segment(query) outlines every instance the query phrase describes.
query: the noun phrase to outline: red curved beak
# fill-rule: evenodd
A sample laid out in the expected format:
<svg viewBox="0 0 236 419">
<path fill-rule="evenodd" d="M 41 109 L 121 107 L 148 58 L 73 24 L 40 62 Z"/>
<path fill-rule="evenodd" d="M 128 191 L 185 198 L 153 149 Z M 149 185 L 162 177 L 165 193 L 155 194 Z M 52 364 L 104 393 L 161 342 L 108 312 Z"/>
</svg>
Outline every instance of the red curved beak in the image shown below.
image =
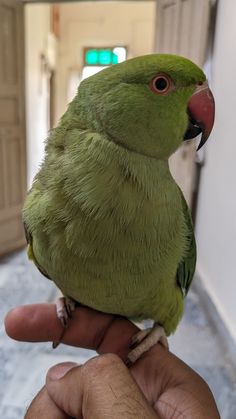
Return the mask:
<svg viewBox="0 0 236 419">
<path fill-rule="evenodd" d="M 198 150 L 204 145 L 208 138 L 212 130 L 214 124 L 215 114 L 215 103 L 213 95 L 209 87 L 207 81 L 203 84 L 198 86 L 192 96 L 188 104 L 189 123 L 190 121 L 189 127 L 185 135 L 185 139 L 193 138 L 202 132 L 202 135 Z"/>
</svg>

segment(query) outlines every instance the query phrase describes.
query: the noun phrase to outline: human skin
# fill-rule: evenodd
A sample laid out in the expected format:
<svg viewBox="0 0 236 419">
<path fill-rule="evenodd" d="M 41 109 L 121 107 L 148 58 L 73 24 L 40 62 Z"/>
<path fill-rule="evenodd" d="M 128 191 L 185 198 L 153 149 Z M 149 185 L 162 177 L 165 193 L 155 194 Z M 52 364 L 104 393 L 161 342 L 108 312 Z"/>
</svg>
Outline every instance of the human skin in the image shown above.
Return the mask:
<svg viewBox="0 0 236 419">
<path fill-rule="evenodd" d="M 35 419 L 48 418 L 52 419 L 81 418 L 85 419 L 89 418 L 98 419 L 107 417 L 117 419 L 140 418 L 179 419 L 216 419 L 220 418 L 212 393 L 204 380 L 189 367 L 174 355 L 158 344 L 146 353 L 133 365 L 128 369 L 123 362 L 127 355 L 131 338 L 137 331 L 137 327 L 126 319 L 105 314 L 83 307 L 79 307 L 75 311 L 69 327 L 63 337 L 63 342 L 69 345 L 84 347 L 96 350 L 100 355 L 88 361 L 82 366 L 69 363 L 58 365 L 49 370 L 45 386 L 32 402 L 24 419 Z M 8 335 L 15 339 L 25 341 L 55 341 L 61 336 L 62 328 L 56 315 L 55 304 L 42 304 L 19 307 L 9 312 L 5 320 L 5 325 Z"/>
</svg>

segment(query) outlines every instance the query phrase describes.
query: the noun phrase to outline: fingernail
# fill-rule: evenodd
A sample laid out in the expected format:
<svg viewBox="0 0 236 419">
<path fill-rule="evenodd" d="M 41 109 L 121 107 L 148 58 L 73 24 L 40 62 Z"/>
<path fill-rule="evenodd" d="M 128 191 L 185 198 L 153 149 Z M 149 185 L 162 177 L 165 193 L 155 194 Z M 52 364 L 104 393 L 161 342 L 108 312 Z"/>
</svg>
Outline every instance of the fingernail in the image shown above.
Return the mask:
<svg viewBox="0 0 236 419">
<path fill-rule="evenodd" d="M 53 368 L 50 368 L 47 374 L 47 378 L 51 379 L 52 380 L 58 380 L 62 378 L 66 373 L 75 367 L 79 366 L 78 365 L 77 363 L 72 362 L 68 362 L 66 363 L 62 363 L 52 367 Z"/>
</svg>

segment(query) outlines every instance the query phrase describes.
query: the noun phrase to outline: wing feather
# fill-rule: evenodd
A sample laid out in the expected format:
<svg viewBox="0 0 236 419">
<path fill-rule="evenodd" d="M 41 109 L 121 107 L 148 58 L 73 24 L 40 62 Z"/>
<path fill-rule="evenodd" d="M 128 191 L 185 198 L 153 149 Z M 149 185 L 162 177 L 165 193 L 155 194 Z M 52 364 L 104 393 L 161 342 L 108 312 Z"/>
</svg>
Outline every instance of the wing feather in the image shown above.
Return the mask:
<svg viewBox="0 0 236 419">
<path fill-rule="evenodd" d="M 191 214 L 181 190 L 180 190 L 182 198 L 183 210 L 186 222 L 188 229 L 188 249 L 187 253 L 184 258 L 180 263 L 177 270 L 177 282 L 181 288 L 184 296 L 187 294 L 189 289 L 192 282 L 195 271 L 196 263 L 196 243 L 194 234 L 194 230 L 192 221 Z"/>
</svg>

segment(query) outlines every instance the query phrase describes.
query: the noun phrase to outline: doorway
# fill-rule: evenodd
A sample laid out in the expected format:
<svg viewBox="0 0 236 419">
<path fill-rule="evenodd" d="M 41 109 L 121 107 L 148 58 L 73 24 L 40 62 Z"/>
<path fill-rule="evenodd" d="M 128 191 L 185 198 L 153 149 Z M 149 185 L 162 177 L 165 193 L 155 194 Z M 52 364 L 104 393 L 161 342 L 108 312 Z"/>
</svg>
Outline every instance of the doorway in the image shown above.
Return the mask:
<svg viewBox="0 0 236 419">
<path fill-rule="evenodd" d="M 26 189 L 26 155 L 24 99 L 24 43 L 23 6 L 17 0 L 0 0 L 0 49 L 2 58 L 0 61 L 0 255 L 1 255 L 21 247 L 25 242 L 21 218 L 21 211 Z"/>
<path fill-rule="evenodd" d="M 112 57 L 118 62 L 123 59 L 154 52 L 155 21 L 156 1 L 143 1 L 91 2 L 70 2 L 54 4 L 45 3 L 35 4 L 25 4 L 26 51 L 26 97 L 28 168 L 28 187 L 32 183 L 33 177 L 37 172 L 44 155 L 44 141 L 47 137 L 49 129 L 57 124 L 76 92 L 80 81 L 104 66 L 113 64 Z"/>
</svg>

